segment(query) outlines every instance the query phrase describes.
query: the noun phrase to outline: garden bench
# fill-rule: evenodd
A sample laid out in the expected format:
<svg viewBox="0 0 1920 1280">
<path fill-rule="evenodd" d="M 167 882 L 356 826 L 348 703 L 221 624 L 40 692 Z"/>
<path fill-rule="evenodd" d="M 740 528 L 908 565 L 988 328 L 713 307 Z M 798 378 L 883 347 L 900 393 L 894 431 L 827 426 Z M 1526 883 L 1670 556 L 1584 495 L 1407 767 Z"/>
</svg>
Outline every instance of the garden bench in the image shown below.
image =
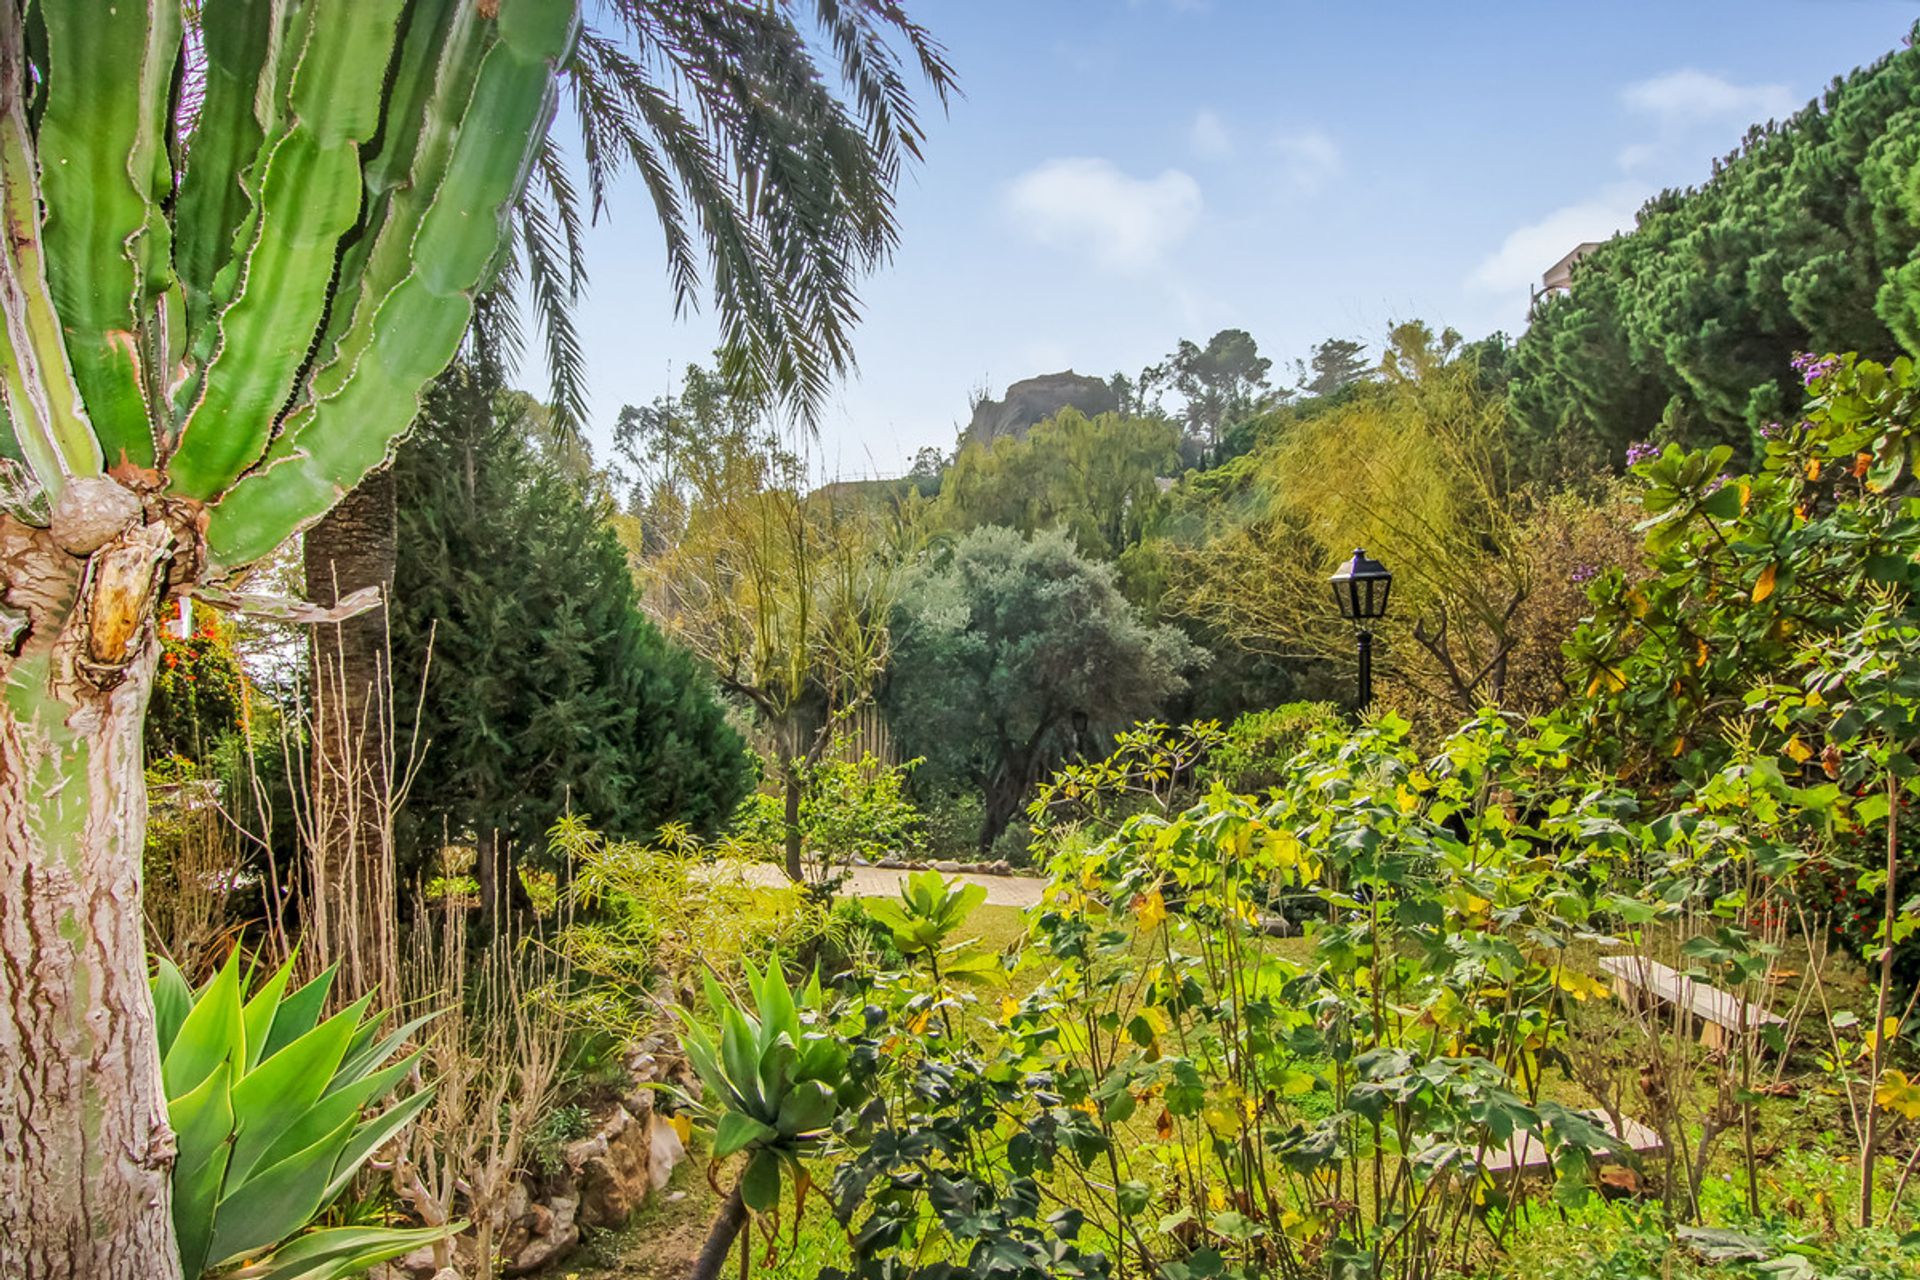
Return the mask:
<svg viewBox="0 0 1920 1280">
<path fill-rule="evenodd" d="M 1517 1170 L 1523 1173 L 1542 1171 L 1550 1167 L 1552 1158 L 1537 1134 L 1528 1132 L 1517 1135 L 1504 1149 L 1489 1154 L 1483 1161 L 1483 1171 L 1494 1176 Z M 1599 1125 L 1618 1145 L 1610 1154 L 1614 1156 L 1651 1154 L 1663 1149 L 1662 1139 L 1651 1128 L 1629 1117 L 1622 1117 L 1620 1126 L 1616 1127 L 1611 1117 L 1601 1109 L 1589 1109 L 1581 1113 Z M 1596 1160 L 1603 1158 L 1602 1153 L 1595 1152 Z"/>
<path fill-rule="evenodd" d="M 1685 976 L 1669 966 L 1638 956 L 1610 956 L 1599 959 L 1599 968 L 1628 989 L 1686 1011 L 1700 1022 L 1702 1042 L 1710 1049 L 1725 1049 L 1742 1029 L 1757 1030 L 1772 1025 L 1785 1025 L 1783 1018 L 1709 984 Z"/>
</svg>

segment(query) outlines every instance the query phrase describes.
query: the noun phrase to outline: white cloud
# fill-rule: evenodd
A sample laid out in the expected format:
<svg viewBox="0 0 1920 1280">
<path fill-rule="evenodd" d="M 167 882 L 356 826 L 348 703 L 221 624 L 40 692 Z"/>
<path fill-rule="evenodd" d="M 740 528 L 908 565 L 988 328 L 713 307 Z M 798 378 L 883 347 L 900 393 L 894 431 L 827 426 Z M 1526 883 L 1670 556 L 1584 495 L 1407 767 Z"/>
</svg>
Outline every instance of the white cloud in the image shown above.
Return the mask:
<svg viewBox="0 0 1920 1280">
<path fill-rule="evenodd" d="M 1218 113 L 1210 109 L 1201 109 L 1195 116 L 1190 127 L 1189 140 L 1191 149 L 1196 156 L 1210 160 L 1218 160 L 1230 157 L 1233 152 L 1233 141 L 1225 122 Z"/>
<path fill-rule="evenodd" d="M 1795 97 L 1784 84 L 1738 85 L 1719 75 L 1692 68 L 1682 68 L 1626 86 L 1621 92 L 1621 101 L 1630 109 L 1654 116 L 1667 124 L 1677 124 L 1735 117 L 1747 124 L 1786 116 L 1795 109 Z"/>
<path fill-rule="evenodd" d="M 1661 156 L 1661 147 L 1650 143 L 1634 143 L 1623 147 L 1617 154 L 1617 163 L 1622 170 L 1631 171 L 1648 165 Z"/>
<path fill-rule="evenodd" d="M 1061 158 L 1044 162 L 1015 179 L 1004 193 L 1003 211 L 1034 241 L 1050 247 L 1083 252 L 1102 268 L 1133 274 L 1157 266 L 1166 252 L 1192 231 L 1204 205 L 1198 183 L 1182 170 L 1168 169 L 1152 179 L 1132 177 L 1107 160 L 1095 158 Z"/>
<path fill-rule="evenodd" d="M 1638 193 L 1620 187 L 1591 200 L 1557 209 L 1534 223 L 1516 229 L 1505 238 L 1500 247 L 1477 265 L 1467 281 L 1469 288 L 1482 292 L 1523 294 L 1531 286 L 1538 284 L 1544 271 L 1584 241 L 1604 241 L 1617 232 L 1631 228 L 1643 197 Z"/>
<path fill-rule="evenodd" d="M 1328 134 L 1316 127 L 1297 131 L 1284 132 L 1273 138 L 1273 149 L 1280 161 L 1282 175 L 1295 190 L 1305 194 L 1317 193 L 1342 167 L 1342 155 L 1338 145 Z"/>
</svg>

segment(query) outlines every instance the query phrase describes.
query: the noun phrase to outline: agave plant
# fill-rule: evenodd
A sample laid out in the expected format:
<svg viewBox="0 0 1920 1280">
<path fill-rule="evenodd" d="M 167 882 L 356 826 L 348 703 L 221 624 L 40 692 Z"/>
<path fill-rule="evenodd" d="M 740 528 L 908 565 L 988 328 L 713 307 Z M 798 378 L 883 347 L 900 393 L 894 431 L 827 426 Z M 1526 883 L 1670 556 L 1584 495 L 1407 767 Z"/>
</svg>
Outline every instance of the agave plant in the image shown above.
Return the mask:
<svg viewBox="0 0 1920 1280">
<path fill-rule="evenodd" d="M 246 1259 L 257 1259 L 232 1275 L 280 1280 L 328 1280 L 351 1275 L 457 1230 L 460 1224 L 421 1230 L 356 1227 L 316 1231 L 290 1240 L 336 1197 L 372 1153 L 400 1130 L 432 1097 L 424 1088 L 378 1110 L 413 1066 L 418 1052 L 388 1062 L 431 1014 L 381 1035 L 386 1015 L 367 1016 L 369 996 L 324 1019 L 321 1014 L 335 974 L 332 968 L 288 994 L 291 960 L 254 989 L 236 948 L 220 971 L 196 993 L 173 964 L 161 959 L 152 983 L 169 1122 L 177 1137 L 172 1210 L 183 1270 L 189 1276 L 220 1272 Z"/>
<path fill-rule="evenodd" d="M 711 1027 L 683 1009 L 681 1044 L 704 1087 L 700 1102 L 714 1130 L 712 1154 L 716 1162 L 741 1153 L 748 1157 L 728 1206 L 714 1226 L 694 1276 L 704 1276 L 724 1257 L 748 1210 L 767 1213 L 778 1205 L 784 1176 L 804 1177 L 801 1155 L 829 1131 L 838 1113 L 858 1101 L 856 1087 L 848 1075 L 848 1049 L 823 1024 L 826 1003 L 816 972 L 796 998 L 775 955 L 763 971 L 744 963 L 752 1006 L 740 1005 L 711 974 L 706 979 L 706 996 L 719 1021 Z"/>
<path fill-rule="evenodd" d="M 1004 976 L 995 957 L 963 942 L 950 945 L 948 941 L 986 897 L 986 889 L 978 884 L 948 880 L 937 871 L 925 870 L 907 877 L 901 884 L 898 902 L 880 899 L 865 905 L 869 914 L 888 928 L 895 947 L 908 959 L 925 958 L 936 980 L 944 979 L 985 984 L 999 982 Z"/>
</svg>

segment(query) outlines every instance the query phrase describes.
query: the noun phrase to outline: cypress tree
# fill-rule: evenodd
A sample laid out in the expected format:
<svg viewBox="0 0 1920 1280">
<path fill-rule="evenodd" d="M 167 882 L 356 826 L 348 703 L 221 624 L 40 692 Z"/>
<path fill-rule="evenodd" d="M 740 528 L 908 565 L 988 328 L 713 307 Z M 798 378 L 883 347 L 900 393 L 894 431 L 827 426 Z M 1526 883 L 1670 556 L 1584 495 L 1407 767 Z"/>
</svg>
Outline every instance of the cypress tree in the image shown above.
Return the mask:
<svg viewBox="0 0 1920 1280">
<path fill-rule="evenodd" d="M 395 464 L 402 541 L 392 608 L 394 684 L 403 744 L 413 728 L 405 710 L 418 703 L 422 753 L 401 824 L 401 857 L 416 866 L 447 837 L 473 840 L 481 851 L 483 897 L 494 906 L 493 885 L 512 886 L 500 870 L 544 857 L 544 831 L 564 812 L 582 813 L 607 833 L 643 839 L 666 820 L 711 832 L 731 813 L 751 783 L 744 746 L 689 656 L 670 645 L 640 612 L 625 556 L 606 520 L 606 501 L 534 447 L 525 398 L 503 394 L 479 371 L 458 366 L 437 384 Z"/>
</svg>

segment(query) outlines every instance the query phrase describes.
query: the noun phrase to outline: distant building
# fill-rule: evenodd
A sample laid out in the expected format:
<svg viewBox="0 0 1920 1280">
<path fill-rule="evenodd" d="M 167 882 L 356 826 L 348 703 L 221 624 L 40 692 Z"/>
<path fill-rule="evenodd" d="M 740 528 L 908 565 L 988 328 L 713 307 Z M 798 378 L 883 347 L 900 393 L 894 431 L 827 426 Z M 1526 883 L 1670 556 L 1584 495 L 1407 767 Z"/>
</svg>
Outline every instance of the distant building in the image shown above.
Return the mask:
<svg viewBox="0 0 1920 1280">
<path fill-rule="evenodd" d="M 1535 306 L 1544 298 L 1569 291 L 1571 286 L 1572 269 L 1575 263 L 1599 246 L 1601 242 L 1587 241 L 1578 245 L 1554 264 L 1543 274 L 1541 286 L 1532 291 L 1532 302 Z"/>
</svg>

